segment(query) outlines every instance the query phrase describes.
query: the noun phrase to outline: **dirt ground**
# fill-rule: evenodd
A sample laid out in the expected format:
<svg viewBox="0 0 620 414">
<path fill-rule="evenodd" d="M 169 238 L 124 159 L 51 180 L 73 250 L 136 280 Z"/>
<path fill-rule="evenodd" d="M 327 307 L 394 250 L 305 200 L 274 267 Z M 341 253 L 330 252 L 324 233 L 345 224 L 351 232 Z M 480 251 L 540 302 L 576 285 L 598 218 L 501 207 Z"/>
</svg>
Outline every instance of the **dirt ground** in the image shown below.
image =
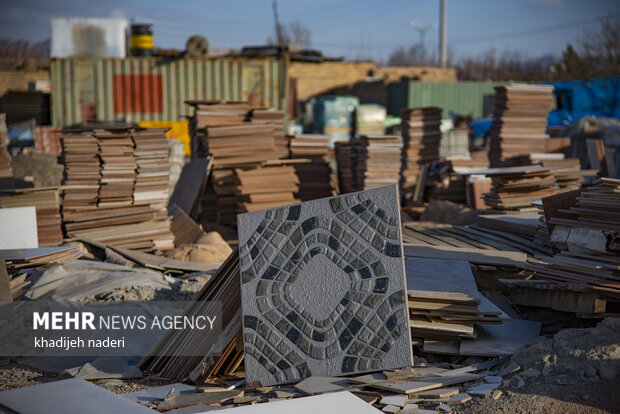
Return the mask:
<svg viewBox="0 0 620 414">
<path fill-rule="evenodd" d="M 533 381 L 518 389 L 501 388 L 502 394 L 497 401 L 489 397 L 473 397 L 471 401 L 458 406 L 453 407 L 452 413 L 465 414 L 493 413 L 516 414 L 542 413 L 549 414 L 611 414 L 620 413 L 620 394 L 618 381 L 603 381 L 593 384 L 574 384 L 566 385 Z M 49 374 L 33 368 L 5 362 L 0 364 L 0 390 L 4 390 L 47 382 L 55 379 L 55 374 Z M 104 388 L 119 394 L 132 392 L 161 385 L 161 383 L 147 378 L 132 380 L 102 380 L 93 382 Z"/>
<path fill-rule="evenodd" d="M 502 389 L 502 394 L 497 401 L 489 397 L 475 397 L 470 401 L 454 408 L 452 412 L 462 414 L 496 413 L 525 414 L 535 413 L 554 414 L 590 414 L 609 413 L 614 414 L 620 412 L 620 401 L 619 384 L 615 381 L 606 381 L 593 384 L 564 385 L 548 383 L 536 383 L 516 390 Z"/>
</svg>

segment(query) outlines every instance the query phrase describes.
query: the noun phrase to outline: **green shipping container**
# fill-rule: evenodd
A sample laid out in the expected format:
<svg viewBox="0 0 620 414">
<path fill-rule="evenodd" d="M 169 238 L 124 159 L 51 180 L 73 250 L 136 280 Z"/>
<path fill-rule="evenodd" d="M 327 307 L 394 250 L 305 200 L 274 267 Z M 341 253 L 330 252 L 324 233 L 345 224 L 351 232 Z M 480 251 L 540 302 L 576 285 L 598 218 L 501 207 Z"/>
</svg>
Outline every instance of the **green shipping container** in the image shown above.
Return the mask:
<svg viewBox="0 0 620 414">
<path fill-rule="evenodd" d="M 506 82 L 446 82 L 438 83 L 411 81 L 390 84 L 390 100 L 389 113 L 398 117 L 402 108 L 410 108 L 432 106 L 443 108 L 443 118 L 449 118 L 451 110 L 461 115 L 471 115 L 475 118 L 483 117 L 483 102 L 484 96 L 494 94 L 494 86 L 506 84 Z"/>
<path fill-rule="evenodd" d="M 191 107 L 185 104 L 186 100 L 212 99 L 249 101 L 252 106 L 268 106 L 283 110 L 286 106 L 286 62 L 276 58 L 242 58 L 230 57 L 175 59 L 133 57 L 124 59 L 114 58 L 72 58 L 51 60 L 52 106 L 52 124 L 58 126 L 80 125 L 87 122 L 102 121 L 138 122 L 143 121 L 179 121 L 192 114 Z"/>
</svg>

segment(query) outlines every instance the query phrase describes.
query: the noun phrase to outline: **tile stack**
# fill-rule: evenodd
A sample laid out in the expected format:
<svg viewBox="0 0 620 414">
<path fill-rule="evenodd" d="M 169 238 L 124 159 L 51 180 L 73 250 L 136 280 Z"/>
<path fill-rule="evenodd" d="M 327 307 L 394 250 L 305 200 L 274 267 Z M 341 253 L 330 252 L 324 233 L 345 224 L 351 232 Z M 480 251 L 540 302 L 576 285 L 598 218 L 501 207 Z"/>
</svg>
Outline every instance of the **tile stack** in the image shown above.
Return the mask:
<svg viewBox="0 0 620 414">
<path fill-rule="evenodd" d="M 267 164 L 265 165 L 242 168 L 219 170 L 214 170 L 212 174 L 213 188 L 217 196 L 218 216 L 218 221 L 223 224 L 236 224 L 236 215 L 241 213 L 275 207 L 299 202 L 295 195 L 299 190 L 299 180 L 295 172 L 294 166 L 281 163 Z"/>
<path fill-rule="evenodd" d="M 535 153 L 546 153 L 546 143 L 549 137 L 546 133 L 548 112 L 553 108 L 553 86 L 541 85 L 511 85 L 496 87 L 495 102 L 495 109 L 492 126 L 490 130 L 491 142 L 489 153 L 489 160 L 492 167 L 519 165 L 519 157 Z"/>
<path fill-rule="evenodd" d="M 403 143 L 401 137 L 390 135 L 366 135 L 361 137 L 364 157 L 363 163 L 364 167 L 364 190 L 394 184 L 398 184 L 400 180 Z"/>
<path fill-rule="evenodd" d="M 492 182 L 491 191 L 485 194 L 483 198 L 487 207 L 489 208 L 488 212 L 503 213 L 537 212 L 536 208 L 531 206 L 533 202 L 543 197 L 556 194 L 559 189 L 555 178 L 551 170 L 543 167 L 535 166 L 524 166 L 522 167 L 515 167 L 499 168 L 477 171 L 476 174 L 483 174 L 489 176 Z"/>
<path fill-rule="evenodd" d="M 61 159 L 65 166 L 65 187 L 62 214 L 65 232 L 68 237 L 88 239 L 117 246 L 144 251 L 166 250 L 174 247 L 174 237 L 170 231 L 167 213 L 164 207 L 167 203 L 167 194 L 165 201 L 162 192 L 167 192 L 168 152 L 161 149 L 162 143 L 156 136 L 162 132 L 140 132 L 135 142 L 128 130 L 97 130 L 73 134 L 65 134 L 62 138 L 63 152 Z M 140 174 L 138 191 L 134 193 L 134 184 Z M 136 146 L 138 154 L 136 159 Z"/>
<path fill-rule="evenodd" d="M 194 114 L 189 120 L 189 129 L 191 140 L 191 153 L 193 157 L 205 157 L 208 153 L 206 132 L 205 128 L 213 126 L 236 125 L 245 121 L 249 107 L 247 102 L 230 101 L 201 100 L 197 101 L 186 101 L 186 103 L 194 107 Z"/>
<path fill-rule="evenodd" d="M 422 343 L 424 352 L 430 352 L 459 355 L 463 350 L 463 342 L 476 337 L 476 325 L 487 324 L 502 324 L 508 317 L 498 308 L 478 291 L 470 265 L 467 261 L 407 257 L 405 261 L 407 280 L 407 290 L 410 325 L 414 342 Z"/>
<path fill-rule="evenodd" d="M 402 120 L 402 134 L 404 142 L 402 182 L 402 195 L 404 196 L 414 191 L 418 181 L 421 166 L 430 163 L 439 159 L 439 150 L 441 138 L 441 133 L 440 129 L 442 108 L 432 107 L 422 107 L 424 108 L 403 109 L 401 114 Z"/>
<path fill-rule="evenodd" d="M 0 192 L 0 208 L 32 206 L 36 207 L 37 229 L 38 239 L 40 247 L 44 247 L 57 246 L 63 242 L 62 222 L 60 212 L 60 197 L 58 188 L 47 187 L 49 188 L 33 188 L 12 190 Z"/>
<path fill-rule="evenodd" d="M 101 175 L 101 169 L 98 155 L 99 151 L 99 147 L 96 137 L 90 132 L 84 132 L 73 134 L 64 134 L 61 139 L 62 149 L 61 162 L 65 165 L 64 180 L 64 187 L 63 210 L 68 211 L 79 208 L 89 207 L 96 207 L 97 205 Z"/>
<path fill-rule="evenodd" d="M 352 140 L 350 141 L 339 141 L 335 143 L 335 150 L 338 173 L 338 185 L 341 194 L 359 191 L 363 189 L 364 179 L 364 148 L 360 140 Z"/>
<path fill-rule="evenodd" d="M 133 197 L 134 205 L 143 202 L 148 202 L 154 209 L 166 209 L 169 196 L 168 190 L 170 170 L 169 153 L 169 142 L 165 135 L 165 130 L 152 128 L 133 132 L 132 137 L 135 144 L 135 156 L 137 167 L 137 172 Z"/>
<path fill-rule="evenodd" d="M 299 179 L 299 190 L 295 197 L 303 201 L 307 201 L 319 198 L 328 197 L 334 195 L 332 181 L 332 175 L 329 163 L 329 143 L 330 137 L 326 135 L 312 134 L 293 136 L 289 137 L 290 158 L 295 159 L 306 159 L 311 162 L 294 164 L 295 171 Z"/>
<path fill-rule="evenodd" d="M 299 191 L 299 180 L 296 174 L 294 165 L 269 165 L 248 169 L 235 169 L 234 174 L 235 178 L 236 194 L 240 197 L 239 212 L 251 212 L 301 202 L 293 195 Z"/>
<path fill-rule="evenodd" d="M 133 197 L 134 185 L 136 177 L 136 160 L 134 154 L 134 144 L 132 138 L 128 132 L 124 131 L 95 130 L 95 136 L 97 139 L 99 147 L 99 157 L 101 161 L 101 178 L 98 198 L 99 198 L 98 204 L 100 207 L 111 206 L 128 206 L 133 204 Z"/>
<path fill-rule="evenodd" d="M 4 114 L 0 114 L 0 177 L 12 177 L 11 166 L 11 158 L 8 152 L 9 139 L 8 132 L 6 124 L 6 114 L 2 113 Z"/>
<path fill-rule="evenodd" d="M 279 155 L 279 147 L 276 143 L 277 136 L 281 137 L 280 142 L 281 147 L 283 135 L 283 112 L 261 108 L 251 110 L 252 122 L 248 122 L 250 109 L 247 102 L 189 101 L 197 109 L 190 122 L 190 132 L 192 136 L 192 155 L 200 157 L 213 154 L 213 170 L 211 184 L 205 194 L 212 205 L 214 193 L 218 213 L 212 215 L 223 224 L 236 224 L 236 213 L 244 211 L 244 203 L 252 203 L 248 198 L 251 193 L 238 191 L 239 182 L 236 171 L 253 170 L 268 161 L 277 159 Z M 256 176 L 264 175 L 264 171 L 255 171 Z M 256 201 L 261 196 L 253 196 Z M 283 177 L 287 183 L 288 177 Z M 279 202 L 274 199 L 269 202 Z M 276 180 L 279 175 L 275 173 Z"/>
<path fill-rule="evenodd" d="M 271 108 L 253 108 L 249 114 L 251 122 L 253 123 L 269 125 L 273 127 L 273 133 L 275 140 L 278 158 L 288 158 L 289 154 L 288 139 L 284 132 L 284 111 L 278 110 Z"/>
<path fill-rule="evenodd" d="M 557 252 L 554 256 L 547 258 L 544 263 L 527 263 L 525 267 L 527 275 L 546 280 L 559 282 L 563 284 L 578 284 L 583 287 L 588 286 L 598 293 L 596 297 L 601 299 L 612 298 L 616 301 L 620 294 L 620 223 L 620 214 L 617 209 L 620 202 L 620 179 L 600 178 L 593 185 L 542 200 L 551 233 L 550 240 Z M 590 309 L 589 313 L 599 313 L 599 318 L 605 315 L 605 305 L 599 310 Z"/>
</svg>

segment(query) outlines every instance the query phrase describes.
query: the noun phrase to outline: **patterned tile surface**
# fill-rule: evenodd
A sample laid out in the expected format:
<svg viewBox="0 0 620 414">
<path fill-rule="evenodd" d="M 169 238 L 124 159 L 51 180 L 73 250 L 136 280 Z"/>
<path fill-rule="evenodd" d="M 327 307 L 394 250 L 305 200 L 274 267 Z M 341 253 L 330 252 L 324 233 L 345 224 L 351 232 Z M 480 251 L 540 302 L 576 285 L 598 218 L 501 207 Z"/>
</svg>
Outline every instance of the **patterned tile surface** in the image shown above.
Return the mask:
<svg viewBox="0 0 620 414">
<path fill-rule="evenodd" d="M 392 186 L 307 202 L 301 204 L 239 215 L 238 223 L 242 285 L 242 300 L 246 379 L 268 385 L 296 380 L 314 375 L 330 376 L 401 367 L 411 365 L 412 360 L 406 301 L 406 291 L 397 188 Z"/>
</svg>

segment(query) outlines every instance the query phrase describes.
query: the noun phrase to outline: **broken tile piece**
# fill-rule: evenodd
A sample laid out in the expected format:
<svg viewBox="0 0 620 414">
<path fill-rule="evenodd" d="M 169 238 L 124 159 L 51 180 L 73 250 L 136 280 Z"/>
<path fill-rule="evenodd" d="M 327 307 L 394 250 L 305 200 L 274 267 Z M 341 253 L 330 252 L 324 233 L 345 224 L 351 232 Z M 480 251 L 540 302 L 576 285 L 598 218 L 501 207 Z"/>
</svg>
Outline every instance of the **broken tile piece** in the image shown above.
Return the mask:
<svg viewBox="0 0 620 414">
<path fill-rule="evenodd" d="M 487 383 L 500 383 L 502 382 L 502 378 L 501 376 L 497 376 L 489 375 L 484 377 L 484 381 Z"/>
<path fill-rule="evenodd" d="M 246 380 L 260 382 L 263 386 L 290 382 L 313 376 L 333 376 L 394 369 L 413 365 L 406 297 L 406 289 L 397 186 L 388 186 L 289 206 L 238 215 L 238 234 L 241 256 L 241 286 Z M 285 236 L 275 237 L 271 229 L 288 227 Z M 354 220 L 343 220 L 345 211 Z"/>
<path fill-rule="evenodd" d="M 471 400 L 472 398 L 469 394 L 465 393 L 459 393 L 449 398 L 447 402 L 448 404 L 453 405 L 461 404 Z"/>
<path fill-rule="evenodd" d="M 380 402 L 381 404 L 390 405 L 394 405 L 402 408 L 406 405 L 407 399 L 408 398 L 404 395 L 394 395 L 390 396 L 386 396 L 382 398 Z"/>
<path fill-rule="evenodd" d="M 421 392 L 415 394 L 417 398 L 428 399 L 440 399 L 448 397 L 455 395 L 459 393 L 459 388 L 441 388 Z"/>
<path fill-rule="evenodd" d="M 448 413 L 451 412 L 451 408 L 448 405 L 442 404 L 437 407 L 440 412 Z"/>
<path fill-rule="evenodd" d="M 502 391 L 501 390 L 497 390 L 495 391 L 494 391 L 491 397 L 493 400 L 497 400 L 501 397 L 502 393 Z"/>
<path fill-rule="evenodd" d="M 393 405 L 386 405 L 386 406 L 382 408 L 382 410 L 384 413 L 393 414 L 397 413 L 401 411 L 401 407 Z"/>
<path fill-rule="evenodd" d="M 476 395 L 485 396 L 489 394 L 501 384 L 492 384 L 485 383 L 478 385 L 471 388 L 466 391 L 471 395 Z"/>
<path fill-rule="evenodd" d="M 323 377 L 313 376 L 306 379 L 295 385 L 296 389 L 308 395 L 319 395 L 325 393 L 340 391 L 345 390 L 351 386 L 346 378 L 328 377 Z"/>
<path fill-rule="evenodd" d="M 516 372 L 520 370 L 520 368 L 521 368 L 519 364 L 513 361 L 509 363 L 506 367 L 502 368 L 499 372 L 499 376 L 505 376 Z"/>
</svg>

